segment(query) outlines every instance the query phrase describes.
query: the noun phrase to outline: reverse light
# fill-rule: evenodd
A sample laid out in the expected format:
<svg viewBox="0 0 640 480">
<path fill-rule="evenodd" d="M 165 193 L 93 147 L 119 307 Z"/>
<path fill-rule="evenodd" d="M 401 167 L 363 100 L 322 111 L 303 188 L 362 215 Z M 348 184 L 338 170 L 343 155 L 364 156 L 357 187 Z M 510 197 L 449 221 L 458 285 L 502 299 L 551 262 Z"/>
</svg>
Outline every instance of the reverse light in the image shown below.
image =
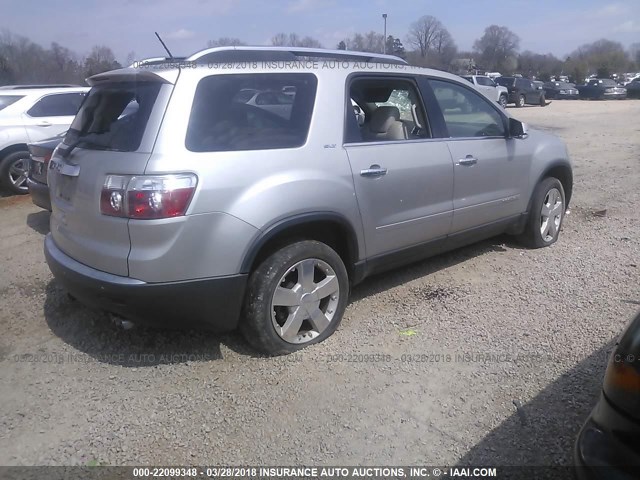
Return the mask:
<svg viewBox="0 0 640 480">
<path fill-rule="evenodd" d="M 111 175 L 107 176 L 101 193 L 100 208 L 102 214 L 137 219 L 151 219 L 170 218 L 184 215 L 194 194 L 197 183 L 197 177 L 193 174 L 173 174 L 169 175 L 143 176 L 133 176 Z"/>
</svg>

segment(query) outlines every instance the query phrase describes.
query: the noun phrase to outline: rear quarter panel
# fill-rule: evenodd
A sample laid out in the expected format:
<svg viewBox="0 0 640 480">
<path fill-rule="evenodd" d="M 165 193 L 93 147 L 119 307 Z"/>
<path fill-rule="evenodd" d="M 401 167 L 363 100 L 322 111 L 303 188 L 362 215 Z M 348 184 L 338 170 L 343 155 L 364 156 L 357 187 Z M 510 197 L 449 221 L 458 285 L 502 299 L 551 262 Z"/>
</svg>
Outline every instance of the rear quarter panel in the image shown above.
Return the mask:
<svg viewBox="0 0 640 480">
<path fill-rule="evenodd" d="M 200 275 L 213 276 L 237 273 L 249 248 L 265 230 L 284 219 L 307 213 L 333 213 L 340 216 L 352 225 L 357 233 L 359 253 L 365 250 L 361 232 L 362 228 L 348 159 L 342 145 L 345 102 L 344 90 L 345 74 L 338 71 L 324 70 L 318 77 L 316 102 L 306 143 L 299 148 L 224 152 L 191 152 L 186 149 L 185 141 L 195 88 L 202 75 L 197 72 L 183 72 L 176 86 L 159 133 L 154 152 L 148 162 L 145 173 L 194 172 L 198 177 L 198 187 L 188 211 L 188 216 L 223 214 L 251 228 L 236 226 L 236 235 L 230 234 L 231 241 L 223 248 L 217 248 L 219 235 L 225 235 L 214 222 L 201 221 L 198 227 L 202 238 L 210 240 L 210 245 L 194 245 L 201 259 Z M 137 242 L 133 233 L 131 260 L 136 258 Z M 228 73 L 249 73 L 232 70 Z M 213 70 L 210 74 L 225 74 Z"/>
</svg>

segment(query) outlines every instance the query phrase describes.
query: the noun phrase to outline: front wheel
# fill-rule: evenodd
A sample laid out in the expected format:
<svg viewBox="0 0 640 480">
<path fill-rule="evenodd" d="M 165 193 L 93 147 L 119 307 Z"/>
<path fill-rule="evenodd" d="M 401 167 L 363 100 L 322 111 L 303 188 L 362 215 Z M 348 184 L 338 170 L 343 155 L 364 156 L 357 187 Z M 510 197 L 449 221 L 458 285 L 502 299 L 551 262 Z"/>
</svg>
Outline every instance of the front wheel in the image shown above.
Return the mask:
<svg viewBox="0 0 640 480">
<path fill-rule="evenodd" d="M 523 95 L 519 95 L 516 99 L 515 106 L 516 104 L 516 107 L 520 108 L 524 107 L 525 103 L 525 96 Z"/>
<path fill-rule="evenodd" d="M 500 95 L 499 100 L 499 104 L 500 104 L 502 108 L 506 108 L 508 101 L 507 96 L 505 95 Z"/>
<path fill-rule="evenodd" d="M 10 154 L 0 161 L 0 186 L 4 187 L 13 193 L 18 194 L 27 194 L 28 190 L 27 181 L 30 156 L 28 151 L 19 151 Z"/>
<path fill-rule="evenodd" d="M 549 246 L 556 242 L 559 236 L 566 208 L 565 199 L 565 193 L 562 184 L 557 178 L 549 177 L 540 182 L 534 191 L 531 204 L 531 208 L 525 229 L 520 238 L 522 242 L 531 248 L 540 248 Z"/>
<path fill-rule="evenodd" d="M 346 307 L 349 293 L 348 275 L 342 259 L 332 248 L 318 241 L 300 241 L 283 247 L 266 258 L 250 275 L 241 326 L 241 330 L 248 343 L 261 352 L 271 355 L 287 354 L 326 339 L 337 329 Z"/>
</svg>

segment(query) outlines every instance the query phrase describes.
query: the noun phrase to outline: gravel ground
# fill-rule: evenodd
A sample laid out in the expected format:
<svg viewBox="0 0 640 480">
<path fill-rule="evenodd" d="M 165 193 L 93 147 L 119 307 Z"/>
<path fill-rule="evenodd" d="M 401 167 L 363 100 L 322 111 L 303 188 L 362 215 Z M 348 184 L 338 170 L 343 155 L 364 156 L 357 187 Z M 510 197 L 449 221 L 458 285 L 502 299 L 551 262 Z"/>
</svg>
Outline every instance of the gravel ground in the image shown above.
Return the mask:
<svg viewBox="0 0 640 480">
<path fill-rule="evenodd" d="M 555 101 L 549 106 L 512 109 L 517 118 L 565 138 L 575 165 L 575 195 L 559 243 L 548 249 L 526 250 L 504 236 L 373 278 L 356 288 L 340 329 L 329 341 L 285 358 L 257 358 L 236 334 L 217 336 L 202 333 L 117 329 L 105 317 L 71 301 L 52 279 L 42 255 L 42 241 L 48 229 L 48 214 L 33 206 L 28 197 L 0 197 L 0 405 L 0 465 L 73 464 L 292 465 L 420 464 L 425 465 L 564 465 L 572 463 L 571 446 L 580 427 L 596 400 L 609 351 L 639 304 L 640 203 L 638 101 L 608 102 Z M 606 209 L 604 217 L 592 213 Z"/>
</svg>

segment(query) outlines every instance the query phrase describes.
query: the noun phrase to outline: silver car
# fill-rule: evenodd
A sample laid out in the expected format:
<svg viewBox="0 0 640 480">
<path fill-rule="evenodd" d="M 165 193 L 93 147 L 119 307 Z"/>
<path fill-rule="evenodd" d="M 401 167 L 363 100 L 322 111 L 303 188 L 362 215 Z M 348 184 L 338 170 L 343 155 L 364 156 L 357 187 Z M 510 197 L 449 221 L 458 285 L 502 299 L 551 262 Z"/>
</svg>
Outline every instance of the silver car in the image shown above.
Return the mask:
<svg viewBox="0 0 640 480">
<path fill-rule="evenodd" d="M 572 189 L 572 169 L 565 145 L 555 137 L 526 127 L 460 77 L 433 70 L 410 67 L 394 56 L 325 50 L 247 47 L 226 47 L 204 50 L 177 64 L 120 69 L 90 78 L 92 88 L 66 136 L 50 160 L 48 176 L 52 203 L 51 232 L 45 239 L 45 256 L 56 279 L 77 299 L 137 323 L 228 330 L 239 327 L 250 344 L 266 354 L 284 354 L 324 340 L 337 329 L 347 305 L 350 288 L 369 275 L 505 232 L 518 236 L 531 247 L 546 247 L 557 241 Z M 241 92 L 281 92 L 286 89 L 291 98 L 288 109 L 276 112 L 237 100 Z M 134 101 L 136 113 L 122 117 L 121 113 Z"/>
</svg>

